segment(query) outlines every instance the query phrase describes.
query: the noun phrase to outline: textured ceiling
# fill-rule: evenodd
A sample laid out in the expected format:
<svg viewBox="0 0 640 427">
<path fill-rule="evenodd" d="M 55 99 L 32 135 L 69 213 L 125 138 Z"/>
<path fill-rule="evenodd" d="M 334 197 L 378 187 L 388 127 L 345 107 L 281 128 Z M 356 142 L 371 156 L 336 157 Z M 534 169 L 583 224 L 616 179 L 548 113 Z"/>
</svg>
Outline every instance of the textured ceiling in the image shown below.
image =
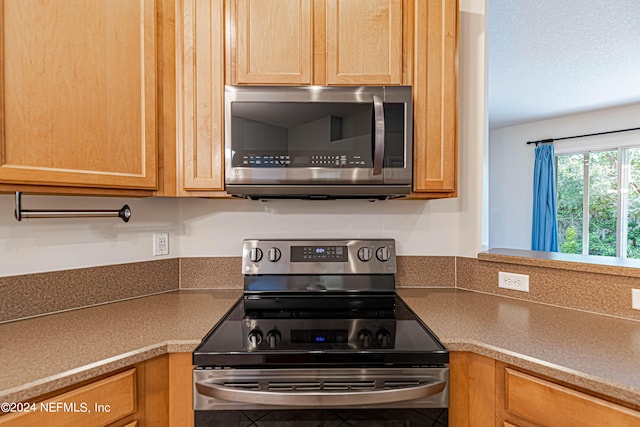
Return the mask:
<svg viewBox="0 0 640 427">
<path fill-rule="evenodd" d="M 488 96 L 490 129 L 582 112 L 640 102 L 640 0 L 488 0 Z"/>
</svg>

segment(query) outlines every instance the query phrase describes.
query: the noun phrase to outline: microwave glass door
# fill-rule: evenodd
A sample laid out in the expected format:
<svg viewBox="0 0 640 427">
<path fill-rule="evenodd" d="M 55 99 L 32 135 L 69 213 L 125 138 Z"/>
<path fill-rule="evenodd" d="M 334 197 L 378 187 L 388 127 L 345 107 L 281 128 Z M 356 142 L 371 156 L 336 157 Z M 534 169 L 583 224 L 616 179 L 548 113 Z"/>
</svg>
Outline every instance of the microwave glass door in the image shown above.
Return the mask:
<svg viewBox="0 0 640 427">
<path fill-rule="evenodd" d="M 376 142 L 375 112 L 373 103 L 327 102 L 231 102 L 232 157 L 231 167 L 266 168 L 327 168 L 332 169 L 373 168 Z M 382 163 L 383 168 L 405 168 L 405 103 L 384 103 L 384 152 Z"/>
</svg>

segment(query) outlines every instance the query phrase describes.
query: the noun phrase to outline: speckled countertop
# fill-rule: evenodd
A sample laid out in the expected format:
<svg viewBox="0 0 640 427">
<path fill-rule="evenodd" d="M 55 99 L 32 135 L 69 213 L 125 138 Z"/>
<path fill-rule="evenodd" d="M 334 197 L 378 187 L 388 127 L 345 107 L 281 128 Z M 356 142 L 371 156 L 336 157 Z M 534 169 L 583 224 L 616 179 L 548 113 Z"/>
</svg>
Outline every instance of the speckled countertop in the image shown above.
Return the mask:
<svg viewBox="0 0 640 427">
<path fill-rule="evenodd" d="M 640 322 L 470 291 L 438 289 L 400 289 L 399 294 L 408 304 L 439 337 L 451 351 L 471 351 L 633 404 L 640 405 Z"/>
<path fill-rule="evenodd" d="M 615 318 L 475 292 L 448 289 L 400 289 L 399 294 L 452 351 L 472 351 L 640 406 L 640 322 Z M 0 402 L 25 400 L 164 353 L 192 351 L 212 326 L 237 299 L 241 291 L 210 290 L 174 292 L 40 317 L 0 325 Z"/>
<path fill-rule="evenodd" d="M 0 325 L 0 402 L 19 402 L 166 353 L 192 351 L 204 336 L 241 295 L 242 290 L 218 291 L 178 291 L 33 318 Z"/>
</svg>

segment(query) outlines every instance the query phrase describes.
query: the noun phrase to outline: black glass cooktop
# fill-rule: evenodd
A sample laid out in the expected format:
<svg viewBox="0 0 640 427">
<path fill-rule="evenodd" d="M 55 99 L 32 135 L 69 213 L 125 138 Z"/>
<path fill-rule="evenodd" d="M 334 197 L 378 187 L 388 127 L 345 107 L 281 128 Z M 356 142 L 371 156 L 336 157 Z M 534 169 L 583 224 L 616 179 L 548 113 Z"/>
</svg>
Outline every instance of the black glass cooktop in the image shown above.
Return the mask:
<svg viewBox="0 0 640 427">
<path fill-rule="evenodd" d="M 245 296 L 236 303 L 225 316 L 207 335 L 193 353 L 193 364 L 200 367 L 334 367 L 338 366 L 359 367 L 390 366 L 435 366 L 448 363 L 448 352 L 435 336 L 405 304 L 399 297 L 392 295 L 357 297 L 334 296 L 323 294 L 295 297 Z"/>
</svg>

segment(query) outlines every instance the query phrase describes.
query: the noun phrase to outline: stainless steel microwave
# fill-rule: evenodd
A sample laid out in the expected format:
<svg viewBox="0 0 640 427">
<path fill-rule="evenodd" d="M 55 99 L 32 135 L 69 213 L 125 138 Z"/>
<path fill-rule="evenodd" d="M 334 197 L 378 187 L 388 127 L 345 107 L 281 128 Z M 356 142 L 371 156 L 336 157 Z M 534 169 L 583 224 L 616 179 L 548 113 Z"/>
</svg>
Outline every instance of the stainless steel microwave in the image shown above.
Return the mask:
<svg viewBox="0 0 640 427">
<path fill-rule="evenodd" d="M 225 90 L 225 183 L 228 194 L 255 199 L 284 198 L 305 198 L 316 199 L 352 198 L 381 199 L 404 196 L 410 192 L 412 180 L 413 118 L 411 86 L 379 87 L 249 87 L 227 86 Z"/>
</svg>

